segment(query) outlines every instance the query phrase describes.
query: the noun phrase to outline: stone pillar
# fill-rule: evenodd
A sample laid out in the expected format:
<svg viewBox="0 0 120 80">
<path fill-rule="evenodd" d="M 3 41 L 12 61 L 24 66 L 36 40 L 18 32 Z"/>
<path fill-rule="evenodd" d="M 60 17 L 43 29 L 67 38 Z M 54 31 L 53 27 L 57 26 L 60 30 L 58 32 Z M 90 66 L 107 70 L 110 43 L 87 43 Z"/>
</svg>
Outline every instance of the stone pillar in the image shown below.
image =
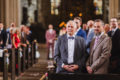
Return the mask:
<svg viewBox="0 0 120 80">
<path fill-rule="evenodd" d="M 5 0 L 0 0 L 0 22 L 4 23 L 5 22 L 5 18 L 4 14 L 5 12 L 5 8 L 4 10 L 5 6 L 4 7 L 5 3 Z"/>
<path fill-rule="evenodd" d="M 117 17 L 118 19 L 118 12 L 119 6 L 119 2 L 118 1 L 120 0 L 109 0 L 109 20 L 113 17 Z"/>
<path fill-rule="evenodd" d="M 38 22 L 43 23 L 43 26 L 45 26 L 44 15 L 43 14 L 42 7 L 43 9 L 42 4 L 42 0 L 37 0 L 38 2 Z"/>
<path fill-rule="evenodd" d="M 103 14 L 103 19 L 105 23 L 107 22 L 108 24 L 109 14 L 109 0 L 103 0 L 103 12 L 104 16 Z"/>
<path fill-rule="evenodd" d="M 20 9 L 20 0 L 0 0 L 0 22 L 4 23 L 4 24 L 6 28 L 9 27 L 12 22 L 15 22 L 16 26 L 19 26 L 21 22 L 20 17 L 21 12 Z"/>
</svg>

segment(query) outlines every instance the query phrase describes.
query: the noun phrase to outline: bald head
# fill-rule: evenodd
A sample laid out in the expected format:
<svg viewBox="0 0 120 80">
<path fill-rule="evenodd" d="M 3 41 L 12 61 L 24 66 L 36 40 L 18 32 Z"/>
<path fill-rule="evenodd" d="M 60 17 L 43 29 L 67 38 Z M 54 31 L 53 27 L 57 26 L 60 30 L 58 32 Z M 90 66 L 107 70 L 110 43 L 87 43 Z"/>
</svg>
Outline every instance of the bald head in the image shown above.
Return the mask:
<svg viewBox="0 0 120 80">
<path fill-rule="evenodd" d="M 92 28 L 94 25 L 94 21 L 92 20 L 90 20 L 87 22 L 87 26 L 90 28 Z"/>
</svg>

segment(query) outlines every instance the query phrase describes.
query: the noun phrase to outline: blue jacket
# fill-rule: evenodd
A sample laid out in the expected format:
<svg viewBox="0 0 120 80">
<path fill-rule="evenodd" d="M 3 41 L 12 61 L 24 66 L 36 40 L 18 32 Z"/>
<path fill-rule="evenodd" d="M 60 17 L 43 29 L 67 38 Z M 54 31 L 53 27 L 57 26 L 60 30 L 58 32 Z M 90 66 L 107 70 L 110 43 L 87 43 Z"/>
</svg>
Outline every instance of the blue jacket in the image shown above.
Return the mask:
<svg viewBox="0 0 120 80">
<path fill-rule="evenodd" d="M 80 29 L 77 33 L 76 35 L 79 36 L 83 37 L 86 41 L 87 38 L 86 37 L 86 32 L 84 30 Z"/>
</svg>

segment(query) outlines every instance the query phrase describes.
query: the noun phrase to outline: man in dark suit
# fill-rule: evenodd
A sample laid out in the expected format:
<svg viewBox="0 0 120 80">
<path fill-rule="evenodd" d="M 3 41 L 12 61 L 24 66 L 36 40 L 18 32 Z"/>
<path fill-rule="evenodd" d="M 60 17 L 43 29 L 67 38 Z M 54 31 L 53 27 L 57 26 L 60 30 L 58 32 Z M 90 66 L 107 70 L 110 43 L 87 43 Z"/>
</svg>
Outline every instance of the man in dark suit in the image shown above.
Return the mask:
<svg viewBox="0 0 120 80">
<path fill-rule="evenodd" d="M 6 31 L 2 28 L 4 27 L 3 23 L 0 23 L 0 49 L 4 49 L 5 45 L 6 45 L 7 35 Z M 0 71 L 3 71 L 3 57 L 0 57 L 0 66 L 2 66 L 0 69 Z"/>
<path fill-rule="evenodd" d="M 77 26 L 76 33 L 74 33 L 78 36 L 79 36 L 83 37 L 86 41 L 86 33 L 81 27 L 82 23 L 82 19 L 79 17 L 75 17 L 74 20 Z"/>
<path fill-rule="evenodd" d="M 3 29 L 4 26 L 3 23 L 0 23 L 0 48 L 2 48 L 2 49 L 6 46 L 7 34 L 6 30 Z"/>
<path fill-rule="evenodd" d="M 120 29 L 118 27 L 118 22 L 116 18 L 112 18 L 110 21 L 110 25 L 112 30 L 108 32 L 108 36 L 110 36 L 112 40 L 112 44 L 111 57 L 111 63 L 110 68 L 111 66 L 110 72 L 115 73 L 120 73 Z"/>
<path fill-rule="evenodd" d="M 54 58 L 56 62 L 57 66 L 56 73 L 81 73 L 83 69 L 85 66 L 86 55 L 85 42 L 83 38 L 78 36 L 74 36 L 76 35 L 74 34 L 76 30 L 75 31 L 76 27 L 77 27 L 75 22 L 71 20 L 67 22 L 66 31 L 67 29 L 67 34 L 63 35 L 58 38 L 57 43 L 55 47 L 55 53 Z"/>
</svg>

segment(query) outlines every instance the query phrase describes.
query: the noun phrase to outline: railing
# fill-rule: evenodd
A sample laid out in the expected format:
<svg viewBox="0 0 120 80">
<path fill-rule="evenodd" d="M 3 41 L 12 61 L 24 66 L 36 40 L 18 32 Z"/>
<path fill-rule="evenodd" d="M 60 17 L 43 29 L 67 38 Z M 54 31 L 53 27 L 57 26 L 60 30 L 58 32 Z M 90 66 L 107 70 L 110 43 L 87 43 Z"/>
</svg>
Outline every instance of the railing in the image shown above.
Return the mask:
<svg viewBox="0 0 120 80">
<path fill-rule="evenodd" d="M 27 44 L 27 47 L 20 47 L 17 49 L 11 48 L 13 49 L 4 49 L 3 54 L 3 62 L 4 60 L 3 69 L 4 69 L 3 72 L 3 80 L 8 80 L 8 73 L 10 72 L 11 74 L 11 78 L 10 76 L 11 80 L 15 80 L 15 77 L 20 75 L 21 73 L 22 72 L 23 72 L 34 64 L 36 63 L 36 57 L 35 59 L 36 51 L 36 45 L 37 41 L 35 39 L 32 44 Z M 16 64 L 17 62 L 17 65 Z M 17 70 L 16 68 L 17 67 Z M 9 70 L 10 68 L 10 71 Z"/>
<path fill-rule="evenodd" d="M 120 80 L 120 75 L 118 74 L 60 74 L 52 73 L 48 73 L 48 80 Z"/>
</svg>

